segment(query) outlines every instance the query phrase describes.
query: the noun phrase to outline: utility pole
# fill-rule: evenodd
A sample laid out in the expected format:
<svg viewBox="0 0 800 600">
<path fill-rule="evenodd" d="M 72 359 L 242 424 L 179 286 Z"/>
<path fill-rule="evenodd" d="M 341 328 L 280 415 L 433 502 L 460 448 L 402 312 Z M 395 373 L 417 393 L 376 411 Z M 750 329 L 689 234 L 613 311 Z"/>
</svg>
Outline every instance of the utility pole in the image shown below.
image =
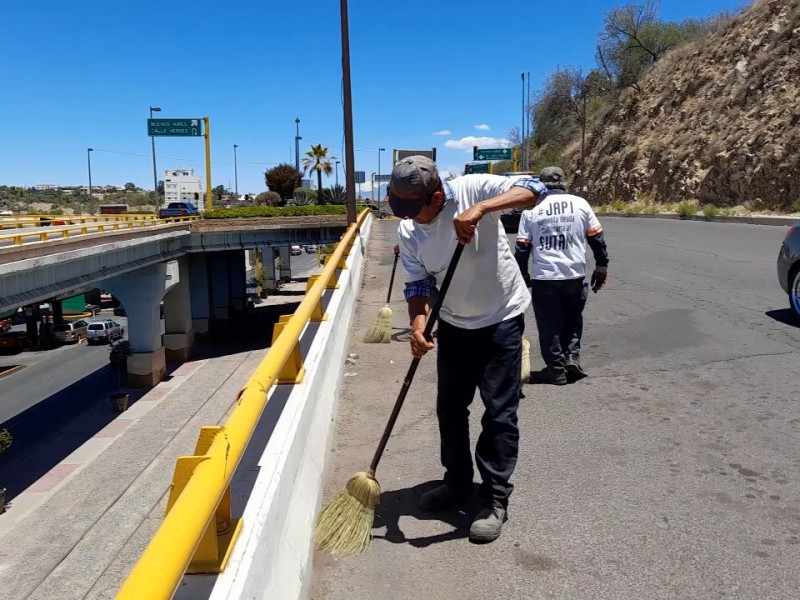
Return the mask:
<svg viewBox="0 0 800 600">
<path fill-rule="evenodd" d="M 93 148 L 87 148 L 88 177 L 89 181 L 88 188 L 88 195 L 90 202 L 92 198 L 92 185 L 91 162 L 91 153 L 93 150 Z"/>
<path fill-rule="evenodd" d="M 296 125 L 295 148 L 295 167 L 298 172 L 300 171 L 299 166 L 299 141 L 302 139 L 299 133 L 299 127 L 300 119 L 296 117 L 295 121 Z"/>
<path fill-rule="evenodd" d="M 156 161 L 156 154 L 154 136 L 151 136 L 152 154 L 153 167 L 154 187 L 154 194 L 156 209 L 158 209 L 159 204 L 160 206 L 158 191 L 158 181 Z M 149 111 L 150 119 L 153 119 L 153 112 L 161 112 L 161 107 L 154 107 L 150 106 Z"/>
<path fill-rule="evenodd" d="M 238 176 L 237 155 L 237 151 L 238 145 L 234 143 L 233 147 L 234 153 L 235 180 L 235 198 L 237 202 L 239 198 L 238 195 Z"/>
<path fill-rule="evenodd" d="M 586 127 L 586 116 L 587 94 L 584 88 L 582 95 L 582 130 L 581 147 L 580 170 L 580 181 L 581 185 L 580 189 L 583 191 L 585 179 L 585 149 Z"/>
<path fill-rule="evenodd" d="M 356 223 L 355 186 L 354 157 L 354 141 L 352 107 L 350 63 L 348 10 L 347 0 L 340 0 L 343 84 L 345 151 L 346 206 L 348 224 Z"/>
<path fill-rule="evenodd" d="M 523 169 L 527 162 L 526 156 L 527 144 L 525 126 L 526 121 L 525 116 L 525 72 L 521 72 L 522 88 L 522 119 L 521 123 L 522 151 L 522 161 Z"/>
<path fill-rule="evenodd" d="M 385 152 L 385 148 L 378 148 L 378 172 L 377 181 L 378 191 L 380 191 L 380 187 L 381 183 L 380 179 L 381 177 L 381 152 Z M 381 198 L 379 193 L 378 196 L 378 205 L 380 204 Z"/>
<path fill-rule="evenodd" d="M 526 136 L 529 137 L 530 135 L 531 124 L 530 109 L 530 71 L 527 74 L 527 99 L 525 107 L 526 123 Z M 528 152 L 526 166 L 525 170 L 530 172 L 530 152 Z"/>
</svg>

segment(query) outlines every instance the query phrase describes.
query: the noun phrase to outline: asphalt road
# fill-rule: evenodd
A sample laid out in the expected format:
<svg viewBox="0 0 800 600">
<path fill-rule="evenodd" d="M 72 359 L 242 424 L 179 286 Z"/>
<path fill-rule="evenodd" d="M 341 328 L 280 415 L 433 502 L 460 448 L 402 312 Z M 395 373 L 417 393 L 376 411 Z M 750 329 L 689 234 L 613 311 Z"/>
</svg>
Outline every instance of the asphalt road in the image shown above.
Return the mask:
<svg viewBox="0 0 800 600">
<path fill-rule="evenodd" d="M 0 425 L 45 399 L 54 395 L 89 376 L 109 364 L 109 345 L 90 346 L 82 344 L 66 344 L 50 350 L 28 351 L 14 355 L 0 355 L 0 365 L 25 365 L 24 369 L 0 379 Z M 124 327 L 126 340 L 128 330 L 126 317 L 113 316 L 113 310 L 103 310 L 94 319 L 111 318 Z M 13 328 L 24 330 L 24 325 Z"/>
<path fill-rule="evenodd" d="M 318 554 L 314 600 L 408 599 L 451 600 L 560 598 L 581 600 L 716 599 L 787 599 L 800 597 L 800 347 L 800 327 L 789 322 L 788 302 L 776 279 L 775 262 L 785 227 L 613 218 L 603 220 L 611 256 L 609 287 L 588 299 L 582 363 L 591 377 L 566 387 L 525 385 L 520 411 L 521 444 L 508 520 L 500 540 L 482 547 L 466 541 L 472 509 L 423 514 L 416 505 L 419 495 L 441 477 L 434 401 L 436 380 L 434 356 L 423 360 L 378 472 L 384 492 L 376 521 L 376 537 L 369 552 L 355 559 L 334 560 Z M 368 463 L 409 361 L 403 329 L 396 328 L 395 344 L 366 346 L 354 337 L 349 350 L 361 356 L 344 382 L 326 498 L 339 489 L 351 474 Z M 381 304 L 391 264 L 392 231 L 380 222 L 376 226 L 355 332 L 367 328 Z M 542 367 L 531 309 L 525 314 L 533 367 Z M 396 326 L 402 325 L 403 305 L 399 291 L 393 304 Z M 472 410 L 473 443 L 479 433 L 480 399 Z"/>
</svg>

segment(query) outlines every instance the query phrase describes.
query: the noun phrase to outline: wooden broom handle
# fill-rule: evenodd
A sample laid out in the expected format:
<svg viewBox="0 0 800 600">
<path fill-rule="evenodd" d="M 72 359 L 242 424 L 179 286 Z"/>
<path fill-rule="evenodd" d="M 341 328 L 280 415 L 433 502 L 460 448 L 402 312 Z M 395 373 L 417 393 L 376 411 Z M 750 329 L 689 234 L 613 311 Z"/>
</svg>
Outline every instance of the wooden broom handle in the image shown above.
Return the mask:
<svg viewBox="0 0 800 600">
<path fill-rule="evenodd" d="M 388 305 L 391 300 L 391 296 L 395 274 L 398 262 L 399 254 L 394 254 L 394 260 L 391 275 L 389 288 L 387 296 L 386 304 Z"/>
<path fill-rule="evenodd" d="M 380 441 L 370 465 L 370 471 L 374 474 L 376 470 L 389 439 L 421 359 L 415 357 L 412 361 Z M 429 338 L 437 319 L 445 296 L 464 248 L 463 244 L 459 243 L 456 248 L 451 259 L 436 301 L 429 314 L 424 332 L 424 337 Z"/>
</svg>

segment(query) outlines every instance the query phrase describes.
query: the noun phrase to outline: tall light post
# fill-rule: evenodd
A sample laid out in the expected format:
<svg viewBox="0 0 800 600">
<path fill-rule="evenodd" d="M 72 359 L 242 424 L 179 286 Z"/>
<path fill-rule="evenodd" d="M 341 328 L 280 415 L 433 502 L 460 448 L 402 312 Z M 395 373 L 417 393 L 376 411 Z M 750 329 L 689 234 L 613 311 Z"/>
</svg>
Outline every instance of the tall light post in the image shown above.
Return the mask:
<svg viewBox="0 0 800 600">
<path fill-rule="evenodd" d="M 237 151 L 238 145 L 234 143 L 233 147 L 234 155 L 235 179 L 235 198 L 238 202 L 238 174 L 237 155 Z"/>
<path fill-rule="evenodd" d="M 160 206 L 159 205 L 158 188 L 158 182 L 156 160 L 156 154 L 154 136 L 151 136 L 152 156 L 153 166 L 154 188 L 154 194 L 156 207 Z M 154 112 L 161 112 L 161 107 L 155 107 L 149 106 L 149 115 L 152 120 Z"/>
<path fill-rule="evenodd" d="M 522 160 L 523 170 L 527 169 L 525 166 L 527 163 L 527 142 L 526 138 L 525 97 L 525 72 L 521 72 L 522 88 L 522 120 L 521 124 L 522 150 Z"/>
<path fill-rule="evenodd" d="M 299 127 L 300 119 L 296 117 L 295 121 L 296 125 L 295 148 L 295 166 L 297 171 L 300 172 L 299 165 L 300 162 L 299 157 L 299 141 L 303 138 L 299 134 Z"/>
<path fill-rule="evenodd" d="M 339 185 L 338 172 L 338 167 L 340 163 L 340 161 L 335 161 L 335 167 L 336 185 L 337 189 Z"/>
<path fill-rule="evenodd" d="M 385 148 L 379 147 L 378 152 L 378 172 L 377 181 L 378 189 L 380 192 L 380 187 L 381 181 L 380 183 L 381 173 L 381 152 L 385 152 Z M 378 200 L 378 204 L 380 204 L 381 199 L 379 196 Z"/>
<path fill-rule="evenodd" d="M 93 150 L 93 148 L 87 148 L 87 153 L 88 175 L 89 182 L 88 187 L 88 195 L 90 201 L 92 197 L 92 186 L 91 163 L 91 153 Z"/>
</svg>

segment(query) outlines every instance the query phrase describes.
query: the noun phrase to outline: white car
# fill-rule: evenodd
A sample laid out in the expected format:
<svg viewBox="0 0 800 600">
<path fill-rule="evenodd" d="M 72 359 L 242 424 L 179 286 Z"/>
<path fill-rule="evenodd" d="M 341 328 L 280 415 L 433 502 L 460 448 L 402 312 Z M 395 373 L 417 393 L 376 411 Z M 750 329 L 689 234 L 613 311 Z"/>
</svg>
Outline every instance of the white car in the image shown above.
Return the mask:
<svg viewBox="0 0 800 600">
<path fill-rule="evenodd" d="M 91 345 L 94 343 L 108 344 L 118 339 L 122 339 L 124 335 L 124 328 L 112 320 L 104 320 L 90 322 L 87 328 L 87 343 Z"/>
<path fill-rule="evenodd" d="M 290 255 L 301 255 L 302 251 L 301 247 L 297 245 L 293 245 L 290 249 Z"/>
</svg>

